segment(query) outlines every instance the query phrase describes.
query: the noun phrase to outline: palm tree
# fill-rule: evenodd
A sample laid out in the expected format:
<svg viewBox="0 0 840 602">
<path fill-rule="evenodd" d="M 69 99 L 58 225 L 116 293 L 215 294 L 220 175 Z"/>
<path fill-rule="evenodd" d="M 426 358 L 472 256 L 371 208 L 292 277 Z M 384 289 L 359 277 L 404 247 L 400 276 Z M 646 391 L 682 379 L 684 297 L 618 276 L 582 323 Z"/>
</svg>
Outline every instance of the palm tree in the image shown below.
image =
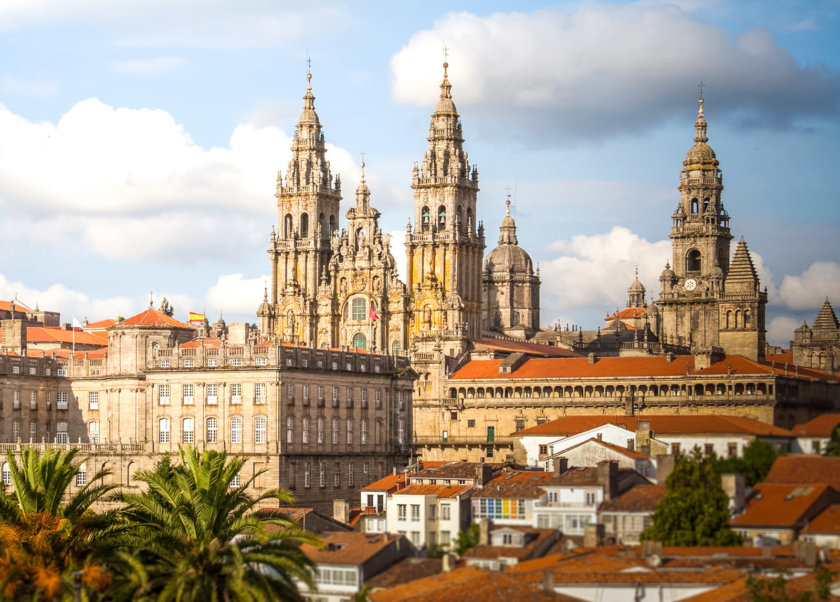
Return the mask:
<svg viewBox="0 0 840 602">
<path fill-rule="evenodd" d="M 320 540 L 312 534 L 302 530 L 286 516 L 264 520 L 254 512 L 263 501 L 274 499 L 288 504 L 294 501 L 288 490 L 275 489 L 253 498 L 245 491 L 257 475 L 240 485 L 237 478 L 246 460 L 215 451 L 200 453 L 190 446 L 179 450 L 180 463 L 173 467 L 168 460 L 160 461 L 154 470 L 137 472 L 136 478 L 149 486 L 146 492 L 121 496 L 127 505 L 126 515 L 133 527 L 138 563 L 131 584 L 123 586 L 123 594 L 135 585 L 134 597 L 140 599 L 171 600 L 301 600 L 297 580 L 313 587 L 312 564 L 300 549 L 301 542 L 319 545 Z M 277 525 L 270 531 L 267 525 Z"/>
<path fill-rule="evenodd" d="M 101 500 L 116 486 L 101 483 L 109 471 L 101 470 L 72 493 L 67 493 L 85 459 L 75 460 L 79 449 L 59 450 L 48 448 L 43 454 L 37 449 L 22 450 L 19 464 L 11 453 L 7 456 L 14 493 L 0 495 L 0 595 L 13 598 L 36 597 L 51 600 L 71 595 L 73 588 L 73 572 L 80 572 L 82 585 L 101 591 L 110 583 L 110 573 L 102 559 L 110 556 L 117 544 L 120 525 L 114 510 L 97 515 L 91 509 L 92 505 Z"/>
</svg>

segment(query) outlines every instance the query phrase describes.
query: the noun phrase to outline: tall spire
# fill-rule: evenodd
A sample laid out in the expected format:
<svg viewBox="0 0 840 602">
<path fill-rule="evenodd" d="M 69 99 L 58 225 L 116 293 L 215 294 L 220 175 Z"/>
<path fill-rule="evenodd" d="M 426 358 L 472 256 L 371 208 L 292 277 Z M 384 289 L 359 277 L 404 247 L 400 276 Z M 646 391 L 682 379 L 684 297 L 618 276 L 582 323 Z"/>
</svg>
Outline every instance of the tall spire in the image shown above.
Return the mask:
<svg viewBox="0 0 840 602">
<path fill-rule="evenodd" d="M 514 219 L 510 216 L 510 197 L 506 201 L 506 215 L 503 219 L 500 228 L 500 236 L 498 242 L 499 245 L 507 244 L 510 245 L 517 245 L 516 227 Z"/>
<path fill-rule="evenodd" d="M 813 328 L 815 330 L 828 330 L 840 328 L 840 324 L 828 298 L 827 297 L 814 323 Z"/>
<path fill-rule="evenodd" d="M 748 249 L 745 241 L 742 237 L 738 242 L 734 256 L 725 280 L 725 288 L 726 292 L 737 292 L 752 293 L 756 291 L 759 283 L 759 279 Z"/>
<path fill-rule="evenodd" d="M 704 100 L 701 96 L 698 100 L 698 117 L 695 123 L 696 135 L 694 139 L 695 142 L 700 142 L 704 143 L 708 142 L 707 131 L 707 123 L 704 116 L 703 104 Z"/>
</svg>

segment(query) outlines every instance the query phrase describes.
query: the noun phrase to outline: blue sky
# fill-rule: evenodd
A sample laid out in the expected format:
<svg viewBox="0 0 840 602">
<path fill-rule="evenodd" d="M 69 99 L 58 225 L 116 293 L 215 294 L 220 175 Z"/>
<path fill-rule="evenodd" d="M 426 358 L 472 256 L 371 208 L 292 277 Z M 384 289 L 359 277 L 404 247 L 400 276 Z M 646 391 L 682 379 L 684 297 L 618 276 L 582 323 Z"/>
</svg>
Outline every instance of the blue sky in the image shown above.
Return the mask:
<svg viewBox="0 0 840 602">
<path fill-rule="evenodd" d="M 784 344 L 802 319 L 812 321 L 826 295 L 840 305 L 840 252 L 836 144 L 840 128 L 840 2 L 686 0 L 679 2 L 315 2 L 152 0 L 143 3 L 101 0 L 3 0 L 0 9 L 0 296 L 94 320 L 134 313 L 166 294 L 182 320 L 190 310 L 252 322 L 268 272 L 267 243 L 276 215 L 274 186 L 277 170 L 286 172 L 291 134 L 302 105 L 308 56 L 312 58 L 313 88 L 333 167 L 342 177 L 346 209 L 352 201 L 363 151 L 371 194 L 400 263 L 405 224 L 411 213 L 410 169 L 425 151 L 428 125 L 441 77 L 442 46 L 448 46 L 453 97 L 462 116 L 467 151 L 480 170 L 479 218 L 484 220 L 489 248 L 495 245 L 508 186 L 512 192 L 520 242 L 541 266 L 543 325 L 559 321 L 594 329 L 608 310 L 623 306 L 636 264 L 650 297 L 658 296 L 658 276 L 670 256 L 669 231 L 682 161 L 693 140 L 698 80 L 703 82 L 710 141 L 720 160 L 734 235 L 746 239 L 770 293 L 768 317 L 770 340 Z"/>
</svg>

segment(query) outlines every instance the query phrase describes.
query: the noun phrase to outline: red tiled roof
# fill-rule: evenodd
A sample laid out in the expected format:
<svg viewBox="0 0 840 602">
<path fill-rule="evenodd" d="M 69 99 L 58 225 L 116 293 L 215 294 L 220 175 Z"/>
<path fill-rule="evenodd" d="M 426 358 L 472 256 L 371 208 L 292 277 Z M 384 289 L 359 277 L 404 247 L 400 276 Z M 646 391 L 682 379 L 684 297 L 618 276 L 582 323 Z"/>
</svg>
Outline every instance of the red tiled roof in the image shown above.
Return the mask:
<svg viewBox="0 0 840 602">
<path fill-rule="evenodd" d="M 840 424 L 840 413 L 831 413 L 821 415 L 805 423 L 794 426 L 791 430 L 796 436 L 819 436 L 830 437 L 835 428 Z"/>
<path fill-rule="evenodd" d="M 74 356 L 71 349 L 59 348 L 47 350 L 31 349 L 27 349 L 27 357 L 35 357 L 54 356 L 58 358 L 70 358 L 72 354 L 75 359 L 83 359 L 86 357 L 89 359 L 100 359 L 108 356 L 108 347 L 101 348 L 84 351 L 77 350 Z"/>
<path fill-rule="evenodd" d="M 746 510 L 730 521 L 732 526 L 760 526 L 793 527 L 802 520 L 804 515 L 811 510 L 820 497 L 827 492 L 840 500 L 840 496 L 827 485 L 821 484 L 804 485 L 798 484 L 779 484 L 757 483 L 748 501 Z"/>
<path fill-rule="evenodd" d="M 583 415 L 579 416 L 567 416 L 513 433 L 516 436 L 569 436 L 581 433 L 606 424 L 614 424 L 632 431 L 636 430 L 639 421 L 649 421 L 651 429 L 656 435 L 669 434 L 750 434 L 754 435 L 787 437 L 791 436 L 790 431 L 749 418 L 712 415 L 652 415 L 630 416 Z"/>
<path fill-rule="evenodd" d="M 90 345 L 105 346 L 109 343 L 107 333 L 92 333 L 75 329 L 71 330 L 67 330 L 57 327 L 33 327 L 31 326 L 27 328 L 27 341 L 34 343 L 48 343 L 52 342 L 60 344 L 63 343 L 71 344 L 74 342 L 80 345 Z"/>
<path fill-rule="evenodd" d="M 625 512 L 630 513 L 653 512 L 660 500 L 665 496 L 666 488 L 663 486 L 648 484 L 639 484 L 610 500 L 603 502 L 599 508 L 599 512 Z"/>
<path fill-rule="evenodd" d="M 10 311 L 13 304 L 16 312 L 20 311 L 21 313 L 28 312 L 32 312 L 31 308 L 28 307 L 19 301 L 15 300 L 16 301 L 0 301 L 0 310 L 6 311 Z"/>
<path fill-rule="evenodd" d="M 434 495 L 441 498 L 449 498 L 457 496 L 473 488 L 473 485 L 418 485 L 412 484 L 393 493 L 393 495 Z"/>
<path fill-rule="evenodd" d="M 647 315 L 647 309 L 642 307 L 643 308 L 626 308 L 605 318 L 605 320 L 616 319 L 616 318 L 623 319 L 638 318 L 643 317 Z"/>
<path fill-rule="evenodd" d="M 222 346 L 221 345 L 221 340 L 214 338 L 209 338 L 207 339 L 202 339 L 189 341 L 180 345 L 181 348 L 218 347 Z"/>
<path fill-rule="evenodd" d="M 351 531 L 346 532 L 340 531 L 332 531 L 321 534 L 325 545 L 322 549 L 309 544 L 302 544 L 301 549 L 311 561 L 318 563 L 328 563 L 360 565 L 381 551 L 394 541 L 405 536 L 394 534 L 368 534 Z"/>
<path fill-rule="evenodd" d="M 840 504 L 831 504 L 810 521 L 808 525 L 803 530 L 803 532 L 812 533 L 816 533 L 835 534 L 840 535 Z"/>
<path fill-rule="evenodd" d="M 497 546 L 480 544 L 470 549 L 464 554 L 462 558 L 472 558 L 493 559 L 502 557 L 526 560 L 536 553 L 552 540 L 556 539 L 560 535 L 556 529 L 544 528 L 536 528 L 525 526 L 501 526 L 492 530 L 511 529 L 525 533 L 525 544 L 519 547 L 507 545 Z"/>
<path fill-rule="evenodd" d="M 562 347 L 537 343 L 512 340 L 489 338 L 477 338 L 472 340 L 473 343 L 479 346 L 495 350 L 511 352 L 519 352 L 531 355 L 536 355 L 550 357 L 581 357 L 580 354 L 568 349 Z"/>
<path fill-rule="evenodd" d="M 776 354 L 770 354 L 765 356 L 765 362 L 773 364 L 782 365 L 786 364 L 793 365 L 793 351 L 786 351 Z"/>
<path fill-rule="evenodd" d="M 566 453 L 583 445 L 590 444 L 595 444 L 603 447 L 632 459 L 649 459 L 649 456 L 638 452 L 632 451 L 624 447 L 598 439 L 594 437 L 584 441 L 580 442 L 568 448 L 563 449 L 554 453 L 551 457 L 561 457 Z"/>
<path fill-rule="evenodd" d="M 385 491 L 389 492 L 396 489 L 406 483 L 406 479 L 407 473 L 399 473 L 395 475 L 388 475 L 362 488 L 362 491 Z"/>
<path fill-rule="evenodd" d="M 370 579 L 366 580 L 365 585 L 375 590 L 382 588 L 388 588 L 434 575 L 441 572 L 442 560 L 437 558 L 425 558 L 407 557 L 398 562 Z"/>
<path fill-rule="evenodd" d="M 106 329 L 117 324 L 117 320 L 113 319 L 105 319 L 97 322 L 89 322 L 84 325 L 84 329 L 89 331 L 92 330 L 102 329 Z"/>
<path fill-rule="evenodd" d="M 828 457 L 800 454 L 781 456 L 776 459 L 763 483 L 768 484 L 811 484 L 824 483 L 832 486 L 835 490 L 840 491 L 840 457 Z"/>
<path fill-rule="evenodd" d="M 548 480 L 554 476 L 554 472 L 548 471 L 524 470 L 505 470 L 497 476 L 488 481 L 488 484 L 498 482 L 519 482 L 523 483 L 536 482 L 540 482 Z"/>
<path fill-rule="evenodd" d="M 180 322 L 153 308 L 150 308 L 142 312 L 118 323 L 115 327 L 135 326 L 163 328 L 173 328 L 194 329 L 190 325 Z"/>
<path fill-rule="evenodd" d="M 470 360 L 451 376 L 449 380 L 469 380 L 575 378 L 654 376 L 664 377 L 675 376 L 694 375 L 785 375 L 786 367 L 759 363 L 739 356 L 727 356 L 722 360 L 702 370 L 695 370 L 694 356 L 676 356 L 670 363 L 666 356 L 622 357 L 599 357 L 596 362 L 590 363 L 588 358 L 577 357 L 557 358 L 529 358 L 509 374 L 499 374 L 499 367 L 503 360 Z M 786 373 L 792 377 L 796 372 L 800 378 L 840 381 L 839 377 L 825 371 L 808 368 L 790 366 Z"/>
</svg>

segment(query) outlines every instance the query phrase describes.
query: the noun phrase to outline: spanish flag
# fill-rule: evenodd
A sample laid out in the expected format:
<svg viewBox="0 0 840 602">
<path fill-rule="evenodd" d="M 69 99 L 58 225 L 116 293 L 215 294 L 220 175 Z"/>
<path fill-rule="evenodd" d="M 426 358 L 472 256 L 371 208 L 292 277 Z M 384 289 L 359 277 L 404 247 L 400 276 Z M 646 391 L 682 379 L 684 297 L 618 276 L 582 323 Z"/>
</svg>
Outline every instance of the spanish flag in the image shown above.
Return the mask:
<svg viewBox="0 0 840 602">
<path fill-rule="evenodd" d="M 206 318 L 204 314 L 195 313 L 190 311 L 189 316 L 189 322 L 204 322 Z"/>
</svg>

